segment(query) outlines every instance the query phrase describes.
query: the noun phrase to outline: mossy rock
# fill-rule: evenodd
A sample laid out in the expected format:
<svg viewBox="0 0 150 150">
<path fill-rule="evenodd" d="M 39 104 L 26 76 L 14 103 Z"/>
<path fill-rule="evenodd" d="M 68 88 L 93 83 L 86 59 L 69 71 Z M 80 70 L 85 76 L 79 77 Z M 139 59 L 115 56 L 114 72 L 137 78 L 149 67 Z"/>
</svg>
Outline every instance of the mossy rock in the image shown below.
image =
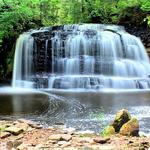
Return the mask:
<svg viewBox="0 0 150 150">
<path fill-rule="evenodd" d="M 130 136 L 139 136 L 139 123 L 137 119 L 136 118 L 132 118 L 131 120 L 124 124 L 121 128 L 119 133 L 123 135 Z"/>
<path fill-rule="evenodd" d="M 0 131 L 4 131 L 6 127 L 5 125 L 0 125 Z"/>
<path fill-rule="evenodd" d="M 118 111 L 112 124 L 110 125 L 114 127 L 115 131 L 115 132 L 119 132 L 119 131 L 123 124 L 124 124 L 130 120 L 131 118 L 131 116 L 128 110 L 124 109 L 123 109 L 119 111 Z"/>
<path fill-rule="evenodd" d="M 102 133 L 103 136 L 110 136 L 115 134 L 116 133 L 114 127 L 112 126 L 107 126 Z"/>
</svg>

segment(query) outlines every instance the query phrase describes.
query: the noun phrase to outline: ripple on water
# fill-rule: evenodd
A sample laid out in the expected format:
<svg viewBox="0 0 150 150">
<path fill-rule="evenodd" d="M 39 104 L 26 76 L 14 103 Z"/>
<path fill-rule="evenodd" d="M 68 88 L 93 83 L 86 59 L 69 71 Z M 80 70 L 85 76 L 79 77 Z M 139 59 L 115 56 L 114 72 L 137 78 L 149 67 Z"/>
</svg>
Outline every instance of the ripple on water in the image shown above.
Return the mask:
<svg viewBox="0 0 150 150">
<path fill-rule="evenodd" d="M 92 130 L 98 132 L 100 131 L 113 120 L 115 115 L 118 110 L 124 108 L 128 109 L 131 114 L 139 119 L 141 132 L 150 133 L 150 126 L 149 122 L 150 116 L 150 105 L 148 105 L 148 101 L 144 106 L 144 102 L 141 106 L 137 103 L 133 104 L 132 106 L 123 102 L 121 105 L 122 101 L 118 101 L 121 103 L 118 105 L 115 100 L 115 103 L 108 103 L 107 99 L 104 101 L 107 101 L 106 105 L 102 105 L 105 103 L 95 103 L 95 105 L 89 105 L 91 104 L 89 103 L 85 103 L 85 101 L 81 101 L 77 98 L 69 98 L 64 96 L 60 96 L 53 94 L 48 94 L 47 92 L 49 99 L 48 103 L 48 108 L 39 115 L 27 114 L 22 116 L 22 115 L 15 116 L 16 118 L 23 117 L 37 121 L 47 126 L 57 124 L 64 124 L 69 127 L 74 127 L 79 130 Z M 92 104 L 95 102 L 93 100 Z"/>
</svg>

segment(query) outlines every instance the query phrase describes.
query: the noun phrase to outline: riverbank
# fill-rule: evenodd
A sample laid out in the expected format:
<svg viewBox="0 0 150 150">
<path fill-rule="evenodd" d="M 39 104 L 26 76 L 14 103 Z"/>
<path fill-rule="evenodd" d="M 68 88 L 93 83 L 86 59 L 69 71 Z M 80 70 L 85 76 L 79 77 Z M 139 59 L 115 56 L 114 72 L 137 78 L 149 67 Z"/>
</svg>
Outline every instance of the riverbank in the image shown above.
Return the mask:
<svg viewBox="0 0 150 150">
<path fill-rule="evenodd" d="M 82 132 L 77 131 L 73 128 L 67 128 L 64 126 L 52 126 L 45 128 L 39 124 L 36 123 L 28 120 L 23 119 L 19 119 L 17 120 L 0 120 L 0 150 L 83 150 L 137 150 L 143 150 L 150 149 L 150 137 L 142 136 L 137 137 L 125 136 L 118 134 L 112 135 L 108 137 L 104 137 L 98 133 L 98 134 L 87 131 Z"/>
</svg>

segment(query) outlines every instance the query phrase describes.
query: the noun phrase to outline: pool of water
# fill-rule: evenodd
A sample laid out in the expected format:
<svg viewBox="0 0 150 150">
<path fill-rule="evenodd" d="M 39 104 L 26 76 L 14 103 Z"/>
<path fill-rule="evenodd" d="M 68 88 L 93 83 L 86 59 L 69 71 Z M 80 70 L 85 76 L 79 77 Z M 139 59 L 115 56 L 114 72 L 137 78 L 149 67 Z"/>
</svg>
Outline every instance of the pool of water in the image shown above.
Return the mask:
<svg viewBox="0 0 150 150">
<path fill-rule="evenodd" d="M 97 132 L 101 132 L 104 127 L 114 119 L 114 116 L 118 110 L 123 108 L 128 109 L 133 116 L 137 117 L 140 123 L 140 131 L 145 133 L 150 134 L 150 91 L 118 91 L 86 91 L 63 91 L 57 90 L 49 91 L 51 90 L 37 91 L 19 91 L 4 92 L 4 89 L 3 92 L 0 92 L 0 118 L 21 118 L 23 117 L 27 119 L 31 119 L 39 122 L 46 126 L 58 124 L 63 124 L 69 127 L 74 127 L 79 130 L 92 130 Z"/>
<path fill-rule="evenodd" d="M 80 129 L 88 129 L 93 130 L 97 132 L 101 130 L 113 120 L 115 115 L 117 111 L 124 108 L 129 110 L 129 111 L 132 115 L 133 116 L 137 117 L 140 123 L 140 131 L 147 133 L 150 133 L 150 121 L 149 123 L 150 117 L 150 91 L 148 90 L 143 91 L 139 90 L 120 91 L 114 90 L 110 91 L 108 90 L 99 92 L 93 91 L 80 92 L 78 91 L 63 91 L 55 90 L 49 92 L 63 97 L 65 102 L 67 106 L 64 110 L 64 106 L 63 108 L 65 113 L 60 115 L 59 113 L 57 114 L 59 119 L 58 122 L 62 122 L 61 121 L 65 123 L 69 126 L 73 126 Z"/>
</svg>

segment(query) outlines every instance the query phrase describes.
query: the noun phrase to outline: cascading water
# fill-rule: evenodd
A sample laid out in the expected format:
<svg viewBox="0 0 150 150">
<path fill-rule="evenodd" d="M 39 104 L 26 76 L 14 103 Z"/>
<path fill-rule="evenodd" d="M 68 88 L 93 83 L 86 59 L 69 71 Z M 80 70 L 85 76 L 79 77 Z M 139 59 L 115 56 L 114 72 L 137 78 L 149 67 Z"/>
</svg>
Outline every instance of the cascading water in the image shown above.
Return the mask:
<svg viewBox="0 0 150 150">
<path fill-rule="evenodd" d="M 150 88 L 150 63 L 144 47 L 139 38 L 129 34 L 125 31 L 123 27 L 111 25 L 89 24 L 83 24 L 79 25 L 70 25 L 51 27 L 25 33 L 21 35 L 17 41 L 13 77 L 13 87 L 26 87 L 52 89 L 78 89 L 82 90 L 89 89 L 93 90 L 113 88 L 114 89 L 146 89 Z"/>
</svg>

